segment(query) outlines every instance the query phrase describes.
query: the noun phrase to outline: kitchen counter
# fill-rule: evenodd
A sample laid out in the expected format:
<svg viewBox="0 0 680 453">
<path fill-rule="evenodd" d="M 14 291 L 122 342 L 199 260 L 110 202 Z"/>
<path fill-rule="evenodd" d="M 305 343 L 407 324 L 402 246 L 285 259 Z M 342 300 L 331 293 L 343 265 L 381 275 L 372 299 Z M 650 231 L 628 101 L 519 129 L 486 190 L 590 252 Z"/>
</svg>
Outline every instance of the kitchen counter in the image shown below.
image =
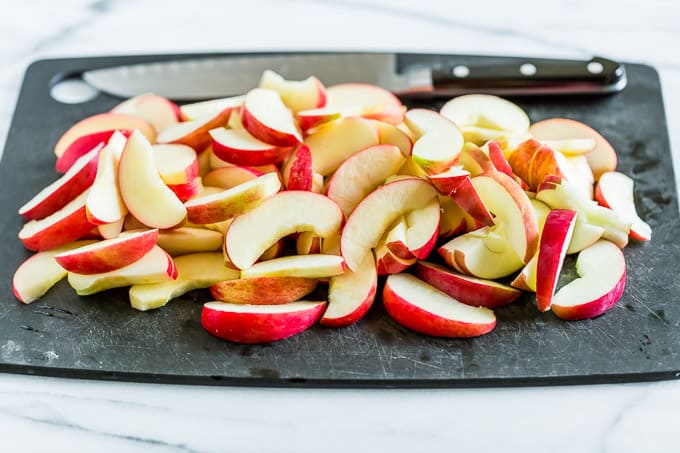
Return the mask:
<svg viewBox="0 0 680 453">
<path fill-rule="evenodd" d="M 247 452 L 276 451 L 396 451 L 647 452 L 665 452 L 677 450 L 677 429 L 680 418 L 680 381 L 615 385 L 437 390 L 341 390 L 179 386 L 62 379 L 0 374 L 0 445 L 3 451 Z M 375 0 L 371 1 L 211 1 L 196 2 L 88 0 L 48 1 L 5 2 L 0 20 L 0 100 L 0 150 L 4 143 L 25 66 L 36 58 L 92 55 L 251 50 L 380 50 L 519 55 L 586 58 L 593 54 L 653 65 L 659 72 L 663 87 L 675 172 L 680 170 L 680 26 L 680 3 L 671 0 L 600 2 L 569 0 L 541 3 L 529 0 L 476 2 Z"/>
</svg>

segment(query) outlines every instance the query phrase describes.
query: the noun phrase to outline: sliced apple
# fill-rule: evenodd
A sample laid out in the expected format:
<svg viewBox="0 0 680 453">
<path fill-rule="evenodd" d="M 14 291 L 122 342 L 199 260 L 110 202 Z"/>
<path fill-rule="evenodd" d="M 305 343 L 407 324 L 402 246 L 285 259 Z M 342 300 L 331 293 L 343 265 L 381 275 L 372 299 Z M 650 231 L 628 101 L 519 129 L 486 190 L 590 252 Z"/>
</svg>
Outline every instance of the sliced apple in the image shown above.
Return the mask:
<svg viewBox="0 0 680 453">
<path fill-rule="evenodd" d="M 67 172 L 55 181 L 43 189 L 19 209 L 19 214 L 26 220 L 42 219 L 58 211 L 91 186 L 96 176 L 99 156 L 104 144 L 100 144 L 85 155 L 81 156 Z"/>
<path fill-rule="evenodd" d="M 545 140 L 541 140 L 543 143 L 560 152 L 568 156 L 574 156 L 586 154 L 594 150 L 596 146 L 596 141 L 592 138 L 582 138 L 578 139 Z"/>
<path fill-rule="evenodd" d="M 438 197 L 441 209 L 441 213 L 439 233 L 441 238 L 449 238 L 477 228 L 476 221 L 469 216 L 451 197 L 441 195 Z"/>
<path fill-rule="evenodd" d="M 464 304 L 492 308 L 509 304 L 521 296 L 521 290 L 490 280 L 477 278 L 453 272 L 439 265 L 423 261 L 419 261 L 414 267 L 414 274 L 425 282 Z"/>
<path fill-rule="evenodd" d="M 350 270 L 356 271 L 359 265 L 376 245 L 386 230 L 397 218 L 414 209 L 420 208 L 436 198 L 436 190 L 424 180 L 409 178 L 392 182 L 378 188 L 372 192 L 355 208 L 343 229 L 341 243 L 342 253 Z"/>
<path fill-rule="evenodd" d="M 205 186 L 218 187 L 224 189 L 229 189 L 246 182 L 251 181 L 264 174 L 260 171 L 250 167 L 234 166 L 227 166 L 214 169 L 206 174 L 203 178 L 203 182 Z"/>
<path fill-rule="evenodd" d="M 302 142 L 302 137 L 298 129 L 294 118 L 291 112 L 284 104 L 278 93 L 273 90 L 262 88 L 256 88 L 247 93 L 242 108 L 242 123 L 245 129 L 257 139 L 270 144 L 282 147 L 288 147 L 296 145 Z"/>
<path fill-rule="evenodd" d="M 126 206 L 132 215 L 146 225 L 153 228 L 168 228 L 178 225 L 186 218 L 186 209 L 174 192 L 167 187 L 160 177 L 156 168 L 151 144 L 138 131 L 134 131 L 128 139 L 120 160 L 118 172 L 118 180 L 121 195 Z"/>
<path fill-rule="evenodd" d="M 158 236 L 158 230 L 155 229 L 133 233 L 129 233 L 122 235 L 117 238 L 100 241 L 93 244 L 87 245 L 55 255 L 55 260 L 67 271 L 85 275 L 96 274 L 113 271 L 131 264 L 140 259 L 155 246 Z"/>
<path fill-rule="evenodd" d="M 151 124 L 156 131 L 161 131 L 178 122 L 180 117 L 180 111 L 178 106 L 167 98 L 151 93 L 147 93 L 126 100 L 114 107 L 111 112 L 131 115 L 142 119 Z"/>
<path fill-rule="evenodd" d="M 387 230 L 383 236 L 377 247 L 382 243 L 395 255 L 399 258 L 405 260 L 410 260 L 414 258 L 414 256 L 409 247 L 407 240 L 407 232 L 408 226 L 405 217 L 403 216 L 397 219 Z"/>
<path fill-rule="evenodd" d="M 532 292 L 536 292 L 537 274 L 537 268 L 538 254 L 536 254 L 522 269 L 513 280 L 510 284 L 511 286 L 520 290 Z"/>
<path fill-rule="evenodd" d="M 138 129 L 149 141 L 153 142 L 156 137 L 156 133 L 152 126 L 144 120 L 130 115 L 114 113 L 102 113 L 85 118 L 74 125 L 62 135 L 55 146 L 54 152 L 57 158 L 63 155 L 66 151 L 78 138 L 98 132 L 104 132 L 108 133 L 115 130 L 131 130 Z M 107 141 L 100 137 L 99 141 Z"/>
<path fill-rule="evenodd" d="M 559 276 L 573 232 L 576 216 L 576 212 L 568 210 L 557 209 L 551 211 L 548 215 L 542 232 L 538 251 L 537 266 L 536 294 L 537 306 L 540 311 L 544 312 L 550 309 Z"/>
<path fill-rule="evenodd" d="M 210 131 L 210 135 L 212 139 L 213 154 L 220 159 L 237 165 L 248 166 L 255 166 L 280 163 L 289 153 L 292 148 L 275 145 L 264 142 L 256 138 L 248 131 L 244 129 L 233 129 L 217 128 Z"/>
<path fill-rule="evenodd" d="M 386 245 L 384 239 L 381 239 L 374 249 L 374 255 L 376 266 L 377 275 L 386 275 L 399 273 L 404 271 L 413 265 L 417 262 L 417 258 L 413 256 L 409 258 L 402 258 L 393 253 Z M 372 255 L 368 255 L 369 259 Z M 345 272 L 352 272 L 348 270 Z"/>
<path fill-rule="evenodd" d="M 290 81 L 285 79 L 274 71 L 269 70 L 265 70 L 260 80 L 259 87 L 274 90 L 280 95 L 281 99 L 286 106 L 294 112 L 324 107 L 326 103 L 326 89 L 320 80 L 313 76 L 301 81 Z"/>
<path fill-rule="evenodd" d="M 213 252 L 206 253 L 195 253 L 182 256 L 174 259 L 178 278 L 155 283 L 133 285 L 128 292 L 131 306 L 136 309 L 142 311 L 159 308 L 165 305 L 171 300 L 181 296 L 192 290 L 206 288 L 218 282 L 239 278 L 239 272 L 224 266 L 222 254 Z"/>
<path fill-rule="evenodd" d="M 239 110 L 246 96 L 241 95 L 232 97 L 215 99 L 193 103 L 183 105 L 179 107 L 180 113 L 183 121 L 192 121 L 210 116 L 215 117 L 220 114 L 227 112 L 232 113 Z"/>
<path fill-rule="evenodd" d="M 284 339 L 300 333 L 314 325 L 321 316 L 326 306 L 326 302 L 297 301 L 289 304 L 271 305 L 253 305 L 233 304 L 215 301 L 204 304 L 201 318 L 201 322 L 204 329 L 214 336 L 232 342 L 250 344 L 267 343 Z"/>
<path fill-rule="evenodd" d="M 182 184 L 167 184 L 167 186 L 177 197 L 180 201 L 184 202 L 194 198 L 201 195 L 205 188 L 203 185 L 201 176 L 194 177 L 194 179 Z"/>
<path fill-rule="evenodd" d="M 219 232 L 201 228 L 182 227 L 180 228 L 160 231 L 158 237 L 157 244 L 172 256 L 177 256 L 192 253 L 219 251 L 223 243 L 223 235 Z"/>
<path fill-rule="evenodd" d="M 131 132 L 130 130 L 106 130 L 108 131 L 97 132 L 83 136 L 77 139 L 66 149 L 62 155 L 57 158 L 55 167 L 58 173 L 64 173 L 83 155 L 100 145 L 108 143 L 112 135 L 116 132 L 128 137 Z"/>
<path fill-rule="evenodd" d="M 407 112 L 404 118 L 404 122 L 413 132 L 418 137 L 413 146 L 411 158 L 429 174 L 435 174 L 446 170 L 454 163 L 461 151 L 464 143 L 462 134 L 456 125 L 437 113 L 429 110 L 421 109 L 412 109 Z"/>
<path fill-rule="evenodd" d="M 487 149 L 489 157 L 495 168 L 499 171 L 511 177 L 514 177 L 511 166 L 506 158 L 504 153 L 501 147 L 497 142 L 493 141 L 489 141 L 483 146 Z"/>
<path fill-rule="evenodd" d="M 88 219 L 93 224 L 100 225 L 120 223 L 128 211 L 121 196 L 118 183 L 118 171 L 119 161 L 127 139 L 121 134 L 115 133 L 99 155 L 96 177 L 90 189 L 86 202 L 86 211 Z"/>
<path fill-rule="evenodd" d="M 125 216 L 117 221 L 109 223 L 97 225 L 97 230 L 102 239 L 113 239 L 118 237 L 123 230 L 125 218 Z"/>
<path fill-rule="evenodd" d="M 326 89 L 326 108 L 335 109 L 347 116 L 362 116 L 366 118 L 373 119 L 396 125 L 401 123 L 406 109 L 398 98 L 383 88 L 374 85 L 355 83 L 346 83 L 332 86 Z"/>
<path fill-rule="evenodd" d="M 207 148 L 211 143 L 211 139 L 209 131 L 226 125 L 232 110 L 227 108 L 216 113 L 211 113 L 192 120 L 178 123 L 167 128 L 160 132 L 157 138 L 157 142 L 163 144 L 180 144 L 188 146 L 199 152 Z"/>
<path fill-rule="evenodd" d="M 285 236 L 296 232 L 311 231 L 316 235 L 326 239 L 339 231 L 343 218 L 342 211 L 333 201 L 322 195 L 304 191 L 287 191 L 278 194 L 268 199 L 252 210 L 236 218 L 229 228 L 225 237 L 225 245 L 230 260 L 238 268 L 245 269 L 253 265 L 264 251 Z"/>
<path fill-rule="evenodd" d="M 309 109 L 296 112 L 296 118 L 300 128 L 304 131 L 317 127 L 329 122 L 339 119 L 343 115 L 338 111 L 330 109 L 324 107 L 324 108 Z"/>
<path fill-rule="evenodd" d="M 163 144 L 161 145 L 152 145 L 155 164 L 162 180 L 169 185 L 185 184 L 191 181 L 199 175 L 199 171 L 197 155 L 193 148 L 185 145 L 173 144 Z"/>
<path fill-rule="evenodd" d="M 305 144 L 309 147 L 312 157 L 314 171 L 326 176 L 334 172 L 347 158 L 360 151 L 380 143 L 378 132 L 374 125 L 366 119 L 355 117 L 350 117 L 337 120 L 323 125 L 305 138 Z"/>
<path fill-rule="evenodd" d="M 320 278 L 331 277 L 337 275 L 341 275 L 345 270 L 344 258 L 336 255 L 312 254 L 310 255 L 296 255 L 283 257 L 259 262 L 248 268 L 241 271 L 241 278 L 268 277 L 289 277 Z"/>
<path fill-rule="evenodd" d="M 561 288 L 555 295 L 553 299 L 552 310 L 558 317 L 568 320 L 576 320 L 592 318 L 603 314 L 615 305 L 623 294 L 626 280 L 626 265 L 623 253 L 617 246 L 608 241 L 601 240 L 580 252 L 576 262 L 576 271 L 580 277 Z"/>
<path fill-rule="evenodd" d="M 588 223 L 581 216 L 577 216 L 573 234 L 567 250 L 567 255 L 577 253 L 588 247 L 601 239 L 604 233 L 605 229 L 602 227 Z"/>
<path fill-rule="evenodd" d="M 520 133 L 528 131 L 530 124 L 529 117 L 519 106 L 505 99 L 495 96 L 483 94 L 471 94 L 456 97 L 446 103 L 440 110 L 441 115 L 456 123 L 459 127 L 468 126 L 476 126 L 484 128 Z"/>
<path fill-rule="evenodd" d="M 398 323 L 412 330 L 422 334 L 440 337 L 457 338 L 464 338 L 475 337 L 490 332 L 496 326 L 496 319 L 493 311 L 485 307 L 474 307 L 464 304 L 413 276 L 408 274 L 397 274 L 388 276 L 383 292 L 383 304 L 388 314 Z"/>
<path fill-rule="evenodd" d="M 24 261 L 16 270 L 13 277 L 12 284 L 13 293 L 18 300 L 26 304 L 32 303 L 40 298 L 52 287 L 67 275 L 67 271 L 55 261 L 54 256 L 66 251 L 92 243 L 94 241 L 76 241 L 61 247 L 51 250 L 36 253 Z"/>
<path fill-rule="evenodd" d="M 406 240 L 410 253 L 418 259 L 424 259 L 428 257 L 434 248 L 439 237 L 439 226 L 441 214 L 439 200 L 435 197 L 422 207 L 406 213 L 404 217 L 407 225 L 406 234 Z"/>
<path fill-rule="evenodd" d="M 398 148 L 393 145 L 375 145 L 358 152 L 347 159 L 335 172 L 328 183 L 326 195 L 339 205 L 345 216 L 349 216 L 357 205 L 367 195 L 384 182 L 386 178 L 396 173 L 406 160 Z"/>
<path fill-rule="evenodd" d="M 378 131 L 380 144 L 389 144 L 397 146 L 405 157 L 410 157 L 412 153 L 413 143 L 409 135 L 394 125 L 381 121 L 375 120 L 374 124 Z"/>
<path fill-rule="evenodd" d="M 211 293 L 215 300 L 237 304 L 268 305 L 286 304 L 301 299 L 314 291 L 319 281 L 313 278 L 293 277 L 254 277 L 245 279 L 229 280 L 215 283 L 210 288 Z"/>
<path fill-rule="evenodd" d="M 139 284 L 157 283 L 161 281 L 174 280 L 177 276 L 177 270 L 172 258 L 158 246 L 155 246 L 140 259 L 129 265 L 109 272 L 96 274 L 86 275 L 69 272 L 68 277 L 69 284 L 75 289 L 78 295 L 85 296 L 109 289 Z"/>
<path fill-rule="evenodd" d="M 282 169 L 282 176 L 285 188 L 288 190 L 304 190 L 311 191 L 314 183 L 314 173 L 311 153 L 309 149 L 306 145 L 302 145 L 289 155 Z"/>
<path fill-rule="evenodd" d="M 355 272 L 348 270 L 342 275 L 330 278 L 328 293 L 328 305 L 320 321 L 322 325 L 333 327 L 342 327 L 350 325 L 358 321 L 364 317 L 374 302 L 378 283 L 375 260 L 369 254 Z"/>
<path fill-rule="evenodd" d="M 597 200 L 601 205 L 609 208 L 622 215 L 631 221 L 632 225 L 630 231 L 630 236 L 635 239 L 645 241 L 651 239 L 652 233 L 651 227 L 640 218 L 635 207 L 634 194 L 634 181 L 626 175 L 618 172 L 606 172 L 601 175 L 597 185 L 595 195 Z"/>
<path fill-rule="evenodd" d="M 457 160 L 456 164 L 462 166 L 464 170 L 470 172 L 471 176 L 476 176 L 483 173 L 497 170 L 489 155 L 481 148 L 471 143 L 465 143 Z"/>
<path fill-rule="evenodd" d="M 463 183 L 465 179 L 469 179 L 470 175 L 470 172 L 466 170 L 461 166 L 456 166 L 454 165 L 445 171 L 434 175 L 428 175 L 428 179 L 439 192 L 444 195 L 449 195 L 457 190 L 459 186 Z"/>
<path fill-rule="evenodd" d="M 307 231 L 305 232 L 299 233 L 296 239 L 296 250 L 298 255 L 302 255 L 313 254 L 321 253 L 321 244 L 322 240 L 320 237 L 316 236 L 311 232 Z"/>
</svg>

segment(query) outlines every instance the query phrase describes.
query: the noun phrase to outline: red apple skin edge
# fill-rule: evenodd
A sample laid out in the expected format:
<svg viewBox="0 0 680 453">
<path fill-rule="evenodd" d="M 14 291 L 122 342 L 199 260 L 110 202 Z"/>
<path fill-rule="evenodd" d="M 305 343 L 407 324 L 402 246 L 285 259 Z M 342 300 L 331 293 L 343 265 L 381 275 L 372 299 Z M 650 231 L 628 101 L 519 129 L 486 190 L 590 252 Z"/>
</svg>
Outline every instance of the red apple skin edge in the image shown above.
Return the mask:
<svg viewBox="0 0 680 453">
<path fill-rule="evenodd" d="M 487 333 L 495 328 L 496 321 L 487 325 L 483 326 L 451 320 L 444 319 L 408 303 L 404 302 L 401 298 L 390 289 L 389 285 L 385 284 L 383 291 L 383 304 L 387 312 L 397 323 L 414 331 L 428 336 L 466 338 L 476 337 Z"/>
<path fill-rule="evenodd" d="M 350 313 L 342 317 L 336 318 L 321 318 L 319 322 L 323 326 L 335 328 L 339 328 L 351 325 L 364 318 L 374 302 L 377 288 L 377 286 L 374 286 L 369 294 L 368 294 L 359 307 L 358 307 Z"/>
<path fill-rule="evenodd" d="M 579 320 L 590 319 L 602 315 L 614 306 L 621 297 L 625 288 L 626 278 L 626 269 L 621 278 L 611 291 L 597 299 L 584 304 L 573 306 L 564 306 L 552 305 L 551 310 L 556 316 L 564 320 Z"/>
<path fill-rule="evenodd" d="M 115 129 L 89 134 L 78 138 L 70 145 L 68 147 L 60 157 L 58 157 L 55 165 L 56 171 L 60 173 L 65 173 L 75 162 L 80 157 L 96 147 L 99 143 L 103 142 L 105 145 L 116 130 Z M 125 137 L 129 137 L 131 130 L 119 130 Z"/>
<path fill-rule="evenodd" d="M 295 314 L 283 314 L 279 316 L 261 313 L 245 313 L 223 312 L 204 307 L 201 316 L 201 323 L 205 330 L 218 338 L 237 343 L 250 344 L 267 343 L 282 340 L 298 334 L 314 325 L 321 316 L 326 307 L 326 303 L 319 303 L 313 307 Z"/>
</svg>

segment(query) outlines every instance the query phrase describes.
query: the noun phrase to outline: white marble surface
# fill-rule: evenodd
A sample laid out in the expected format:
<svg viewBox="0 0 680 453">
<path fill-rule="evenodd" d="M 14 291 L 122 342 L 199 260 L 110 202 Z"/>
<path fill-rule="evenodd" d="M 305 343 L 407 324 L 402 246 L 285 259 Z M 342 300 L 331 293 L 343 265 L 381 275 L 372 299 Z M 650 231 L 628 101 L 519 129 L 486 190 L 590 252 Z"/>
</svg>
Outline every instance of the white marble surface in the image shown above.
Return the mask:
<svg viewBox="0 0 680 453">
<path fill-rule="evenodd" d="M 390 451 L 653 452 L 677 451 L 680 419 L 680 382 L 514 389 L 428 390 L 307 390 L 151 385 L 56 379 L 0 374 L 0 451 L 70 452 L 81 451 L 245 452 L 276 451 Z M 651 64 L 658 68 L 663 85 L 676 174 L 679 168 L 680 136 L 680 6 L 675 0 L 617 1 L 566 0 L 547 2 L 525 0 L 476 2 L 379 0 L 369 1 L 269 1 L 67 0 L 1 0 L 0 23 L 0 148 L 4 141 L 25 66 L 39 57 L 224 50 L 315 49 L 399 50 L 546 56 L 584 57 L 595 54 Z"/>
</svg>

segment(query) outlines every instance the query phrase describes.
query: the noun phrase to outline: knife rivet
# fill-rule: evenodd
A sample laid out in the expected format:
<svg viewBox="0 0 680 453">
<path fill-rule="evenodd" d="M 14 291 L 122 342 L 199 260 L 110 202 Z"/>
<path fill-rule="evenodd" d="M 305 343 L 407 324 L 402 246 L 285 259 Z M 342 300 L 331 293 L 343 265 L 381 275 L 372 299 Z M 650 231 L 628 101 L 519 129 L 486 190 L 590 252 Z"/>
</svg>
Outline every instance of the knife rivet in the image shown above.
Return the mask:
<svg viewBox="0 0 680 453">
<path fill-rule="evenodd" d="M 452 74 L 456 77 L 460 78 L 464 78 L 468 76 L 470 74 L 470 70 L 467 66 L 463 65 L 456 65 L 452 70 Z"/>
<path fill-rule="evenodd" d="M 525 63 L 520 66 L 519 70 L 522 75 L 529 76 L 536 74 L 537 70 L 536 66 L 530 63 Z"/>
<path fill-rule="evenodd" d="M 587 70 L 592 74 L 599 74 L 603 72 L 604 68 L 602 64 L 598 62 L 591 62 L 587 64 Z"/>
</svg>

